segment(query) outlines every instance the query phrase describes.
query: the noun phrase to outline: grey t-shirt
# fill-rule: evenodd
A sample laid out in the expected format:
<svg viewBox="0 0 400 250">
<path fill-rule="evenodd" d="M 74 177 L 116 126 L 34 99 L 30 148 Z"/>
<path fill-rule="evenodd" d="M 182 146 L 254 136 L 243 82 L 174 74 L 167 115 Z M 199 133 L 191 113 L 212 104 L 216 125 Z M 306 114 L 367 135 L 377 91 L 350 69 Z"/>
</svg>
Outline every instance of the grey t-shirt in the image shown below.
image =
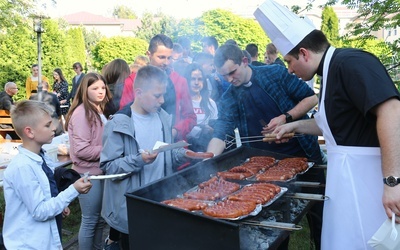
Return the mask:
<svg viewBox="0 0 400 250">
<path fill-rule="evenodd" d="M 138 142 L 140 149 L 147 150 L 153 149 L 154 144 L 158 141 L 163 141 L 163 137 L 162 124 L 160 119 L 157 113 L 153 113 L 145 115 L 143 115 L 136 113 L 132 109 L 132 118 L 134 123 L 135 129 L 135 133 L 136 141 Z M 156 160 L 152 163 L 144 166 L 144 184 L 157 180 L 165 176 L 164 165 L 164 152 L 158 154 Z"/>
</svg>

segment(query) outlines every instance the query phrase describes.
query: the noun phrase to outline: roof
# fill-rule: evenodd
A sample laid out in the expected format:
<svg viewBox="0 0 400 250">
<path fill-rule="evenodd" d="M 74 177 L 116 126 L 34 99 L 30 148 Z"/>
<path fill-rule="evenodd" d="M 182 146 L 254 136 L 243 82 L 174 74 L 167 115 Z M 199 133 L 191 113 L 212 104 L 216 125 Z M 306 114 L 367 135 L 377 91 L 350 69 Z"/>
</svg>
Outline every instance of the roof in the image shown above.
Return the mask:
<svg viewBox="0 0 400 250">
<path fill-rule="evenodd" d="M 123 24 L 120 20 L 113 18 L 104 17 L 100 15 L 96 15 L 88 12 L 79 12 L 63 16 L 62 18 L 66 20 L 70 25 L 121 25 Z"/>
<path fill-rule="evenodd" d="M 63 16 L 62 18 L 65 19 L 68 24 L 73 25 L 92 25 L 90 26 L 97 25 L 109 25 L 122 26 L 122 31 L 132 31 L 137 30 L 138 27 L 141 26 L 141 20 L 139 19 L 125 19 L 111 18 L 82 11 L 83 12 L 79 12 Z"/>
<path fill-rule="evenodd" d="M 123 26 L 122 30 L 125 31 L 130 31 L 137 30 L 142 24 L 140 19 L 118 19 L 122 24 L 123 22 Z"/>
</svg>

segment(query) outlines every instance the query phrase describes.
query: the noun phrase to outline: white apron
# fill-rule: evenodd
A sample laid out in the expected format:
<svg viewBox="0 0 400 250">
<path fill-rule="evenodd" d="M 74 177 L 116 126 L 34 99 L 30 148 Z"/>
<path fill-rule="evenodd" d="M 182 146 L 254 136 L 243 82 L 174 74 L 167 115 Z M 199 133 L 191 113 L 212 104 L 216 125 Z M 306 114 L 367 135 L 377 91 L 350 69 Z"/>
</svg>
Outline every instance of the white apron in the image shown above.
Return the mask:
<svg viewBox="0 0 400 250">
<path fill-rule="evenodd" d="M 321 98 L 319 105 L 318 112 L 315 116 L 315 120 L 323 134 L 326 144 L 328 160 L 327 169 L 326 191 L 325 193 L 330 199 L 324 202 L 324 206 L 322 236 L 322 244 L 321 248 L 324 250 L 336 250 L 347 249 L 345 250 L 372 249 L 366 243 L 378 229 L 387 217 L 383 207 L 382 199 L 383 189 L 380 148 L 376 147 L 360 147 L 338 146 L 336 143 L 328 125 L 324 106 L 325 94 L 328 82 L 328 70 L 331 58 L 335 48 L 330 47 L 325 58 L 323 72 L 324 85 L 322 89 Z"/>
</svg>

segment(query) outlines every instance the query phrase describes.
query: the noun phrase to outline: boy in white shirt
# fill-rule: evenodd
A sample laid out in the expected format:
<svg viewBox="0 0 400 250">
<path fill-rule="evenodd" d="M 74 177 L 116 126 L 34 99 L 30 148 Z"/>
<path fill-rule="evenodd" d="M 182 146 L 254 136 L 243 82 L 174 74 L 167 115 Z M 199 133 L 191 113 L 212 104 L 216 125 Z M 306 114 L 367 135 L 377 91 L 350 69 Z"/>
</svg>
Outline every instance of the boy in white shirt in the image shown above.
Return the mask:
<svg viewBox="0 0 400 250">
<path fill-rule="evenodd" d="M 84 178 L 79 179 L 65 190 L 59 193 L 54 177 L 54 169 L 51 161 L 44 153 L 42 149 L 43 144 L 51 143 L 55 133 L 55 127 L 52 122 L 52 111 L 42 102 L 28 100 L 19 102 L 11 112 L 11 116 L 15 130 L 22 140 L 22 144 L 18 147 L 20 153 L 13 158 L 4 173 L 4 193 L 6 206 L 3 230 L 4 244 L 7 249 L 62 249 L 61 238 L 60 215 L 70 202 L 81 193 L 87 193 L 92 186 L 90 181 L 85 182 Z"/>
</svg>

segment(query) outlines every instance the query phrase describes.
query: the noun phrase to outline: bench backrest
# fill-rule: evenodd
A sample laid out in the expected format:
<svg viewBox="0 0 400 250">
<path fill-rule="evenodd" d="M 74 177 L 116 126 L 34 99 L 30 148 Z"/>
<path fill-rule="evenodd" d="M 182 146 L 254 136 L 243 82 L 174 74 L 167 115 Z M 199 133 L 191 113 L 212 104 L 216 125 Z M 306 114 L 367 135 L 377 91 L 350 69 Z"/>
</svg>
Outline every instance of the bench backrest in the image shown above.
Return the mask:
<svg viewBox="0 0 400 250">
<path fill-rule="evenodd" d="M 0 110 L 0 124 L 10 124 L 10 125 L 12 124 L 12 120 L 10 116 L 10 111 L 6 110 Z"/>
</svg>

